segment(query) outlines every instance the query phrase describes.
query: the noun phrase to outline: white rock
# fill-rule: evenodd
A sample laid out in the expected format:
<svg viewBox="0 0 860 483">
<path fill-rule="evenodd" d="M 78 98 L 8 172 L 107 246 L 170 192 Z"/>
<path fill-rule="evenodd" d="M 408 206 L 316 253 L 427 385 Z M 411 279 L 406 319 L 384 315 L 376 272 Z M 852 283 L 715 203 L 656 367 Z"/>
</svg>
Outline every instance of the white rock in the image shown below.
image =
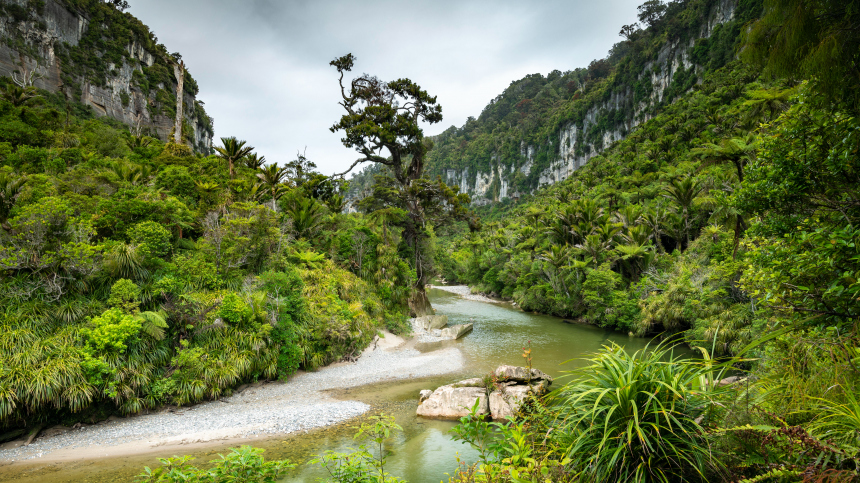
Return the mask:
<svg viewBox="0 0 860 483">
<path fill-rule="evenodd" d="M 529 386 L 521 386 L 513 385 L 511 386 L 502 386 L 502 388 L 494 391 L 489 395 L 489 404 L 491 415 L 494 420 L 498 420 L 510 418 L 516 414 L 523 402 L 532 391 Z"/>
<path fill-rule="evenodd" d="M 417 414 L 424 417 L 444 419 L 458 419 L 469 414 L 476 400 L 480 402 L 476 414 L 483 415 L 489 414 L 489 406 L 486 388 L 471 385 L 483 380 L 478 378 L 458 383 L 439 387 L 425 400 L 418 405 Z"/>
<path fill-rule="evenodd" d="M 463 324 L 447 327 L 441 330 L 440 337 L 448 339 L 458 339 L 462 337 L 471 332 L 473 328 L 473 324 L 469 323 L 470 324 Z"/>
<path fill-rule="evenodd" d="M 500 365 L 494 372 L 495 376 L 501 381 L 505 381 L 526 382 L 530 380 L 533 382 L 537 382 L 539 380 L 545 380 L 550 383 L 552 382 L 552 378 L 543 372 L 537 369 L 531 369 L 531 378 L 527 377 L 529 373 L 527 368 L 507 365 Z"/>
<path fill-rule="evenodd" d="M 437 329 L 441 329 L 447 326 L 448 322 L 448 315 L 431 315 L 423 317 L 424 324 L 424 328 L 429 331 Z"/>
</svg>

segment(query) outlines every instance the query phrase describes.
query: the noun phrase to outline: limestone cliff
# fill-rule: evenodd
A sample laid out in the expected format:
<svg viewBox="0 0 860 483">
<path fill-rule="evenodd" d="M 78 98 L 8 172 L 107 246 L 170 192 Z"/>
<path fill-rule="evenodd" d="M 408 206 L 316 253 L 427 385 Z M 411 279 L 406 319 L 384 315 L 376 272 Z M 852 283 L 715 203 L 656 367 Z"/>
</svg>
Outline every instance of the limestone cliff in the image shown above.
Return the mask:
<svg viewBox="0 0 860 483">
<path fill-rule="evenodd" d="M 655 116 L 667 103 L 696 84 L 706 70 L 719 67 L 732 60 L 739 32 L 755 8 L 747 5 L 739 20 L 736 14 L 738 0 L 699 0 L 691 2 L 674 14 L 681 19 L 693 18 L 682 31 L 674 24 L 675 38 L 655 26 L 639 33 L 638 45 L 631 41 L 619 43 L 607 59 L 595 62 L 588 68 L 563 73 L 555 71 L 546 77 L 536 74 L 516 82 L 487 106 L 479 118 L 470 118 L 462 128 L 453 127 L 435 138 L 436 145 L 429 158 L 430 173 L 470 194 L 474 203 L 479 205 L 520 196 L 537 188 L 562 181 L 615 141 L 622 139 L 639 125 Z M 601 63 L 611 66 L 612 74 L 601 74 Z"/>
<path fill-rule="evenodd" d="M 173 58 L 139 20 L 100 1 L 72 0 L 3 0 L 0 6 L 0 76 L 20 76 L 25 72 L 34 76 L 33 86 L 53 92 L 61 91 L 70 102 L 80 102 L 92 108 L 98 116 L 108 116 L 166 141 L 174 128 L 176 97 L 176 79 L 171 75 Z M 212 119 L 207 116 L 201 102 L 196 99 L 196 82 L 185 74 L 183 139 L 197 151 L 207 153 L 212 145 Z"/>
</svg>

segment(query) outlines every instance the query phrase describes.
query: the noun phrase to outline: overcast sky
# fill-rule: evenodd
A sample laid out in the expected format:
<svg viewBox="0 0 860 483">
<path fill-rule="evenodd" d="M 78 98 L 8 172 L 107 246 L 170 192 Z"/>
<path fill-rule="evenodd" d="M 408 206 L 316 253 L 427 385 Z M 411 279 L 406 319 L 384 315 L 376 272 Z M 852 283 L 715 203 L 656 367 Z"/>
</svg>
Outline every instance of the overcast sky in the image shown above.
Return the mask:
<svg viewBox="0 0 860 483">
<path fill-rule="evenodd" d="M 170 52 L 180 52 L 188 69 L 199 83 L 199 98 L 215 121 L 215 137 L 236 136 L 246 140 L 271 162 L 286 163 L 307 147 L 307 156 L 327 175 L 347 168 L 358 155 L 340 144 L 340 136 L 328 130 L 341 116 L 336 70 L 328 65 L 331 60 L 351 52 L 358 58 L 353 74 L 370 73 L 387 81 L 406 76 L 437 97 L 443 108 L 443 123 L 425 127 L 425 134 L 437 134 L 452 125 L 461 126 L 469 115 L 477 117 L 488 102 L 499 94 L 512 82 L 529 74 L 571 70 L 604 56 L 617 40 L 620 26 L 636 21 L 636 6 L 644 0 L 495 1 L 441 0 L 419 2 L 376 0 L 131 0 L 130 12 L 148 25 Z"/>
</svg>

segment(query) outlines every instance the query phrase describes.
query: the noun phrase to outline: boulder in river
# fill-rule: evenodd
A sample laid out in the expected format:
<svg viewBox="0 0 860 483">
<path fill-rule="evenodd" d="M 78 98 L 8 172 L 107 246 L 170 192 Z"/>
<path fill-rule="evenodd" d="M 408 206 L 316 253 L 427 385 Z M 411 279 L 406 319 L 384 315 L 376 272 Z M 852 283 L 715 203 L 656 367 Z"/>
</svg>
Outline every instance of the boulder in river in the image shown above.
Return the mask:
<svg viewBox="0 0 860 483">
<path fill-rule="evenodd" d="M 522 405 L 529 396 L 533 396 L 537 397 L 546 393 L 550 382 L 547 380 L 534 380 L 531 385 L 521 384 L 514 382 L 497 384 L 495 388 L 489 395 L 489 402 L 491 415 L 494 420 L 499 420 L 511 418 L 517 413 Z"/>
<path fill-rule="evenodd" d="M 477 414 L 482 415 L 490 414 L 487 391 L 482 378 L 473 378 L 437 388 L 432 394 L 420 403 L 417 410 L 417 414 L 424 417 L 446 419 L 458 419 L 469 414 L 477 399 L 479 403 Z"/>
<path fill-rule="evenodd" d="M 473 323 L 465 324 L 456 325 L 448 327 L 442 329 L 440 334 L 443 339 L 453 339 L 455 340 L 463 337 L 473 329 Z"/>
<path fill-rule="evenodd" d="M 553 379 L 541 371 L 532 368 L 530 380 L 528 368 L 504 365 L 498 367 L 493 374 L 498 381 L 487 389 L 485 380 L 480 378 L 467 379 L 454 384 L 439 387 L 427 397 L 427 390 L 421 392 L 417 414 L 426 417 L 446 419 L 458 419 L 469 414 L 476 400 L 480 401 L 477 414 L 482 415 L 489 415 L 498 420 L 509 418 L 515 415 L 525 400 L 531 395 L 537 397 L 546 393 Z"/>
<path fill-rule="evenodd" d="M 543 380 L 552 382 L 552 378 L 540 370 L 532 368 L 529 376 L 529 369 L 524 367 L 505 365 L 500 365 L 494 372 L 495 377 L 500 381 L 511 381 L 519 383 L 525 383 L 530 381 L 533 383 Z"/>
</svg>

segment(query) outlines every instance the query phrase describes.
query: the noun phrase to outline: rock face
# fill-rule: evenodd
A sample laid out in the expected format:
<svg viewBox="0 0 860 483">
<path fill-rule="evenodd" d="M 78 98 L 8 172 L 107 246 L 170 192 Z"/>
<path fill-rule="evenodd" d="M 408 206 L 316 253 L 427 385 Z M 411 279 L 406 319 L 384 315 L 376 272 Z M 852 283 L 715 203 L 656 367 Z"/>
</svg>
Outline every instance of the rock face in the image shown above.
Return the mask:
<svg viewBox="0 0 860 483">
<path fill-rule="evenodd" d="M 657 51 L 655 56 L 643 65 L 634 85 L 624 84 L 615 87 L 608 95 L 588 106 L 580 122 L 569 122 L 559 127 L 556 134 L 534 145 L 524 140 L 520 142 L 518 159 L 501 160 L 498 153 L 491 155 L 488 164 L 475 166 L 465 165 L 458 159 L 448 159 L 439 165 L 428 166 L 433 176 L 440 175 L 449 186 L 458 186 L 461 193 L 469 193 L 474 205 L 483 205 L 509 198 L 518 199 L 521 195 L 516 189 L 516 177 L 537 177 L 537 187 L 557 183 L 569 177 L 614 142 L 623 139 L 639 125 L 654 117 L 655 107 L 661 104 L 677 73 L 701 75 L 703 67 L 694 64 L 692 54 L 697 38 L 691 38 L 685 42 L 667 42 Z M 711 36 L 718 25 L 733 21 L 738 0 L 717 0 L 711 7 L 700 30 L 695 37 L 705 39 Z M 602 119 L 619 111 L 625 113 L 624 120 L 601 128 Z M 550 159 L 549 165 L 537 172 L 538 155 L 543 150 Z M 646 97 L 637 96 L 635 91 L 643 85 L 652 86 Z M 437 150 L 443 146 L 442 142 L 437 142 Z"/>
<path fill-rule="evenodd" d="M 110 117 L 131 126 L 139 126 L 145 131 L 151 131 L 165 142 L 174 127 L 173 115 L 161 114 L 157 95 L 160 89 L 170 94 L 169 102 L 175 109 L 176 81 L 169 73 L 170 82 L 152 85 L 146 93 L 134 78 L 146 78 L 144 68 L 164 68 L 166 61 L 144 47 L 144 41 L 133 34 L 131 42 L 126 46 L 120 63 L 108 62 L 104 80 L 93 83 L 69 65 L 63 65 L 60 53 L 74 49 L 84 40 L 91 25 L 90 15 L 82 9 L 76 10 L 57 0 L 44 0 L 42 8 L 30 8 L 33 3 L 26 0 L 5 0 L 4 3 L 16 6 L 18 12 L 26 12 L 26 18 L 0 15 L 0 76 L 11 76 L 22 69 L 37 74 L 33 86 L 53 92 L 61 91 L 69 98 L 90 106 L 97 115 Z M 202 106 L 186 89 L 183 96 L 183 113 L 189 129 L 189 141 L 197 152 L 208 152 L 212 145 L 212 130 L 210 120 L 200 118 L 205 116 Z"/>
<path fill-rule="evenodd" d="M 440 336 L 444 339 L 459 339 L 471 332 L 473 328 L 473 324 L 469 323 L 470 324 L 464 324 L 447 327 L 441 330 Z"/>
<path fill-rule="evenodd" d="M 417 414 L 424 417 L 444 419 L 458 419 L 469 414 L 477 399 L 479 403 L 477 414 L 486 415 L 490 414 L 487 392 L 482 380 L 476 378 L 449 385 L 439 387 L 425 400 L 418 405 Z"/>
<path fill-rule="evenodd" d="M 420 392 L 417 414 L 424 417 L 447 419 L 458 419 L 468 415 L 476 400 L 479 401 L 477 415 L 488 415 L 497 420 L 506 419 L 515 416 L 525 400 L 532 395 L 538 397 L 546 393 L 553 379 L 541 371 L 532 368 L 531 375 L 531 384 L 526 383 L 529 373 L 527 368 L 503 365 L 493 373 L 497 381 L 488 391 L 485 381 L 480 378 L 467 379 L 454 384 L 439 387 L 434 391 L 424 390 Z"/>
</svg>

